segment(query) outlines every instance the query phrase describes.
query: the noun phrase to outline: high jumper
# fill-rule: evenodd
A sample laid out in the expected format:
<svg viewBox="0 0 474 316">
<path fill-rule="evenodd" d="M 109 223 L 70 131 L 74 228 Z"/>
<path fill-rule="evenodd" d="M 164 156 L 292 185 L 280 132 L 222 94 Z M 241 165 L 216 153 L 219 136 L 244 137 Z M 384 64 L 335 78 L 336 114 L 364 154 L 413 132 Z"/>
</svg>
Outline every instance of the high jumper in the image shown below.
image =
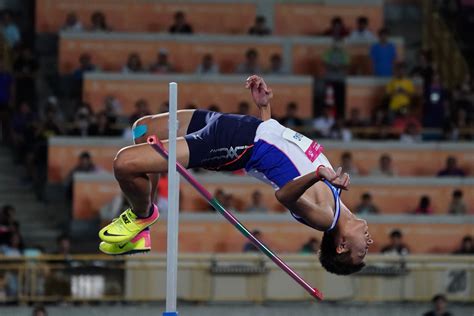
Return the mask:
<svg viewBox="0 0 474 316">
<path fill-rule="evenodd" d="M 373 243 L 365 220 L 356 217 L 340 200 L 341 190 L 348 190 L 350 183 L 349 175 L 333 168 L 324 154 L 321 145 L 301 134 L 285 127 L 272 118 L 270 102 L 273 94 L 262 78 L 254 75 L 247 79 L 246 86 L 250 91 L 253 99 L 260 111 L 260 118 L 250 116 L 220 113 L 203 110 L 178 110 L 179 128 L 177 134 L 177 161 L 186 168 L 201 168 L 217 171 L 232 171 L 244 168 L 249 174 L 274 187 L 276 199 L 287 208 L 296 220 L 314 229 L 324 232 L 319 257 L 322 266 L 329 272 L 341 275 L 348 275 L 362 269 L 369 246 Z M 159 174 L 168 171 L 167 159 L 156 155 L 155 150 L 146 142 L 150 136 L 159 138 L 167 149 L 168 113 L 143 117 L 135 122 L 133 130 L 135 144 L 121 149 L 114 160 L 114 174 L 131 207 L 98 232 L 101 239 L 100 250 L 108 254 L 123 254 L 149 251 L 151 247 L 149 226 L 156 222 L 159 216 L 158 207 L 154 204 Z"/>
</svg>

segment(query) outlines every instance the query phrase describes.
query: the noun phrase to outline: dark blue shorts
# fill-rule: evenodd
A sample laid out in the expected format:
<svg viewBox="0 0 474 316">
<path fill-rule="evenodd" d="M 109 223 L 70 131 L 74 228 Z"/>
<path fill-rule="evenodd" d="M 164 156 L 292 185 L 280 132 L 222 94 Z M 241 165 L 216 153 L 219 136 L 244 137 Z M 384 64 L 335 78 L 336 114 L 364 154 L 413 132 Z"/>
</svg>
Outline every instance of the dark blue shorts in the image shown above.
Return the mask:
<svg viewBox="0 0 474 316">
<path fill-rule="evenodd" d="M 244 168 L 251 156 L 256 132 L 257 128 L 262 121 L 254 117 L 234 114 L 227 114 L 203 110 L 196 110 L 194 113 L 185 136 L 189 149 L 190 154 L 188 168 L 203 168 L 211 170 L 223 170 L 232 171 Z"/>
</svg>

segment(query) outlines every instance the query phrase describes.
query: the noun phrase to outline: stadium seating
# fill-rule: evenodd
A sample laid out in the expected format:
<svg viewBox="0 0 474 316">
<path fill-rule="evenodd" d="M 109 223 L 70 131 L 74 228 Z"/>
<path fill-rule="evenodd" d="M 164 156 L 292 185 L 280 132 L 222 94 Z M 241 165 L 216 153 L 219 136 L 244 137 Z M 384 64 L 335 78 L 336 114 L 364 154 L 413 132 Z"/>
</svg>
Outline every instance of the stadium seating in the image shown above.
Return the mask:
<svg viewBox="0 0 474 316">
<path fill-rule="evenodd" d="M 168 83 L 173 80 L 182 83 L 179 87 L 179 108 L 185 108 L 192 103 L 200 108 L 206 108 L 212 104 L 218 106 L 221 111 L 234 114 L 237 110 L 239 102 L 246 101 L 253 105 L 250 93 L 243 86 L 248 75 L 218 76 L 180 75 L 144 75 L 99 74 L 87 74 L 83 92 L 83 99 L 90 104 L 95 111 L 102 109 L 102 105 L 105 97 L 111 95 L 118 99 L 122 105 L 123 115 L 130 115 L 134 110 L 134 105 L 137 100 L 143 98 L 148 100 L 152 113 L 158 113 L 159 105 L 168 100 Z M 312 117 L 313 113 L 312 105 L 313 91 L 313 82 L 311 77 L 292 76 L 274 77 L 270 76 L 266 78 L 275 91 L 272 110 L 275 116 L 283 116 L 288 102 L 296 102 L 298 106 L 298 115 L 305 117 Z M 256 115 L 258 111 L 256 107 L 251 106 L 251 113 Z"/>
<path fill-rule="evenodd" d="M 37 4 L 36 19 L 36 33 L 57 33 L 61 28 L 68 13 L 75 12 L 86 28 L 89 27 L 92 13 L 98 11 L 104 13 L 111 28 L 116 31 L 137 32 L 167 32 L 169 27 L 173 22 L 173 16 L 178 10 L 187 14 L 187 20 L 193 25 L 195 33 L 245 34 L 254 21 L 256 14 L 256 3 L 247 2 L 243 3 L 231 2 L 205 2 L 201 3 L 194 1 L 146 1 L 124 0 L 112 3 L 108 0 L 95 0 L 93 6 L 87 1 L 49 0 L 38 0 Z"/>
<path fill-rule="evenodd" d="M 178 72 L 194 73 L 204 54 L 211 52 L 222 73 L 233 73 L 238 65 L 244 61 L 245 52 L 250 48 L 255 48 L 259 54 L 259 59 L 263 69 L 268 69 L 271 54 L 277 53 L 281 55 L 286 69 L 291 70 L 296 74 L 304 74 L 321 75 L 324 71 L 321 62 L 321 54 L 331 46 L 332 41 L 331 37 L 266 37 L 244 36 L 195 35 L 141 34 L 119 33 L 78 33 L 64 32 L 60 34 L 59 53 L 59 67 L 62 74 L 71 73 L 78 65 L 79 56 L 83 53 L 89 53 L 92 57 L 92 62 L 104 71 L 120 71 L 125 63 L 129 54 L 134 52 L 139 54 L 145 66 L 155 61 L 158 51 L 165 48 L 168 52 L 170 62 L 177 66 Z M 360 63 L 360 56 L 368 56 L 368 46 L 347 43 L 347 49 L 354 62 Z M 392 38 L 397 48 L 397 54 L 402 58 L 404 51 L 404 43 L 402 39 Z M 360 72 L 364 74 L 370 73 L 370 62 L 366 61 Z"/>
<path fill-rule="evenodd" d="M 339 166 L 342 153 L 346 151 L 351 152 L 355 164 L 362 175 L 368 175 L 370 171 L 378 166 L 379 159 L 382 154 L 387 153 L 392 157 L 394 167 L 400 176 L 434 176 L 444 167 L 446 158 L 450 156 L 456 157 L 460 166 L 472 174 L 474 163 L 474 147 L 470 144 L 453 144 L 431 143 L 411 145 L 401 144 L 397 142 L 386 143 L 378 142 L 366 142 L 356 141 L 349 143 L 333 142 L 324 140 L 320 142 L 325 146 L 325 153 L 334 166 Z M 119 149 L 130 144 L 131 141 L 115 138 L 95 138 L 55 137 L 49 140 L 48 179 L 50 183 L 62 182 L 69 172 L 77 162 L 77 158 L 82 151 L 89 151 L 96 165 L 106 171 L 112 171 L 112 161 Z"/>
<path fill-rule="evenodd" d="M 421 178 L 369 178 L 353 178 L 351 187 L 349 192 L 343 192 L 342 197 L 343 202 L 353 211 L 360 202 L 362 194 L 367 192 L 372 195 L 374 204 L 378 206 L 382 214 L 408 214 L 413 213 L 419 203 L 421 197 L 425 195 L 430 197 L 434 214 L 447 214 L 452 193 L 455 188 L 463 191 L 467 205 L 471 205 L 474 201 L 474 181 L 470 179 L 457 179 Z M 73 207 L 74 217 L 78 219 L 89 219 L 97 217 L 99 209 L 107 202 L 120 193 L 118 185 L 112 175 L 106 174 L 76 174 L 74 182 L 74 196 Z M 220 189 L 233 196 L 237 210 L 245 210 L 251 203 L 249 198 L 254 191 L 260 191 L 262 195 L 262 202 L 273 212 L 283 212 L 284 208 L 275 200 L 273 189 L 249 177 L 220 175 L 211 174 L 211 175 L 198 177 L 210 192 L 214 192 Z M 183 211 L 202 212 L 210 209 L 208 205 L 194 189 L 183 182 L 180 189 L 182 200 L 180 206 Z M 474 209 L 469 212 L 473 213 Z"/>
</svg>

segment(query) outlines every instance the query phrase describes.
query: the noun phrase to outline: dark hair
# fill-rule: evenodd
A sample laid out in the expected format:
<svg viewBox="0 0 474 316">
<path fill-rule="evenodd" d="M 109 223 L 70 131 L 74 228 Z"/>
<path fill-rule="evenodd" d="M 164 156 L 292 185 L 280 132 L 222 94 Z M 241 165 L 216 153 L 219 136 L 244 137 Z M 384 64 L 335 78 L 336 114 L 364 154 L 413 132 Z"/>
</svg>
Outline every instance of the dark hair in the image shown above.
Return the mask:
<svg viewBox="0 0 474 316">
<path fill-rule="evenodd" d="M 365 199 L 363 200 L 367 199 L 371 199 L 371 197 L 372 197 L 370 193 L 367 192 L 362 195 L 362 199 Z"/>
<path fill-rule="evenodd" d="M 256 20 L 254 20 L 258 23 L 264 23 L 266 22 L 266 18 L 264 16 L 258 15 L 260 16 L 256 16 Z"/>
<path fill-rule="evenodd" d="M 429 206 L 430 204 L 430 200 L 429 196 L 425 195 L 421 197 L 420 202 L 420 207 L 425 208 Z"/>
<path fill-rule="evenodd" d="M 368 18 L 365 16 L 360 16 L 359 18 L 358 16 L 357 23 L 362 24 L 362 23 L 364 24 L 368 24 Z"/>
<path fill-rule="evenodd" d="M 248 58 L 252 56 L 252 55 L 256 57 L 258 56 L 258 54 L 256 50 L 252 48 L 250 49 L 248 49 L 246 53 L 246 57 Z"/>
<path fill-rule="evenodd" d="M 68 235 L 64 233 L 60 235 L 59 235 L 56 240 L 57 244 L 58 243 L 64 240 L 70 240 L 70 239 L 69 235 Z"/>
<path fill-rule="evenodd" d="M 397 229 L 393 230 L 390 234 L 390 238 L 402 238 L 402 234 L 400 230 Z"/>
<path fill-rule="evenodd" d="M 175 12 L 174 18 L 176 19 L 180 18 L 184 18 L 185 15 L 183 11 L 179 11 Z"/>
<path fill-rule="evenodd" d="M 47 315 L 47 312 L 44 306 L 40 305 L 38 305 L 34 307 L 33 312 L 33 316 L 36 316 L 38 312 L 42 312 L 45 315 Z"/>
<path fill-rule="evenodd" d="M 389 30 L 386 28 L 384 27 L 380 29 L 378 33 L 380 37 L 382 35 L 387 35 L 389 34 Z"/>
<path fill-rule="evenodd" d="M 341 158 L 344 158 L 342 159 L 346 158 L 350 159 L 352 158 L 352 154 L 351 153 L 346 151 L 347 152 L 343 152 L 341 156 Z"/>
<path fill-rule="evenodd" d="M 80 159 L 84 159 L 88 158 L 86 159 L 91 159 L 91 156 L 89 152 L 85 151 L 80 154 Z"/>
<path fill-rule="evenodd" d="M 330 232 L 324 232 L 320 248 L 319 259 L 322 265 L 328 272 L 333 273 L 339 275 L 348 275 L 359 271 L 366 265 L 363 262 L 356 264 L 351 263 L 350 251 L 345 253 L 339 254 L 336 252 L 336 248 L 335 239 L 334 233 Z"/>
<path fill-rule="evenodd" d="M 458 189 L 457 189 L 453 191 L 453 197 L 459 198 L 463 197 L 463 193 L 462 190 Z"/>
<path fill-rule="evenodd" d="M 440 294 L 435 295 L 432 299 L 432 302 L 435 303 L 439 300 L 442 300 L 446 302 L 447 300 L 445 296 L 446 295 Z"/>
</svg>

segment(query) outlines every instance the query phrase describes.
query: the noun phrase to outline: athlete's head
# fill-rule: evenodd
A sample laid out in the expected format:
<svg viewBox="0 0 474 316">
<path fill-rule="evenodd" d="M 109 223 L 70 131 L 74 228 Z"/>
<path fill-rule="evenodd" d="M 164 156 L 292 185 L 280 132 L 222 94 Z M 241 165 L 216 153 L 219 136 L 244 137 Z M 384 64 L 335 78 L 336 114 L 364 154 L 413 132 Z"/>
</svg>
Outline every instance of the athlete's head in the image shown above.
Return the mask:
<svg viewBox="0 0 474 316">
<path fill-rule="evenodd" d="M 340 275 L 348 275 L 360 271 L 365 265 L 363 261 L 367 253 L 369 246 L 373 241 L 368 231 L 367 221 L 353 217 L 347 225 L 339 225 L 333 230 L 329 232 L 325 232 L 322 239 L 319 257 L 322 266 L 329 272 Z"/>
</svg>

